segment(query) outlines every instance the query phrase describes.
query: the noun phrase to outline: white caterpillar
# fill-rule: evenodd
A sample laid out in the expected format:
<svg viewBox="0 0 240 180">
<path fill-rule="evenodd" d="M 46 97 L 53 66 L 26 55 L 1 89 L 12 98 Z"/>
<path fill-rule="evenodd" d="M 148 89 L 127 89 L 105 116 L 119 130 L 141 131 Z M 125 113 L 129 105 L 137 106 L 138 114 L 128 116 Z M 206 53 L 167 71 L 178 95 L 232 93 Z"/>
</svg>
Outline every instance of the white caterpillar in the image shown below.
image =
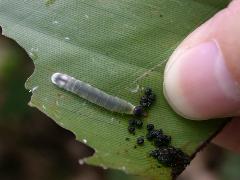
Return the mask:
<svg viewBox="0 0 240 180">
<path fill-rule="evenodd" d="M 60 73 L 54 73 L 51 78 L 52 83 L 53 83 L 59 87 L 66 90 L 71 92 L 81 97 L 82 98 L 87 100 L 91 102 L 108 110 L 115 112 L 126 114 L 130 114 L 137 115 L 139 116 L 144 115 L 143 108 L 140 106 L 135 106 L 129 102 L 126 101 L 117 97 L 110 95 L 94 87 L 89 84 L 82 81 L 76 79 L 68 75 Z"/>
</svg>

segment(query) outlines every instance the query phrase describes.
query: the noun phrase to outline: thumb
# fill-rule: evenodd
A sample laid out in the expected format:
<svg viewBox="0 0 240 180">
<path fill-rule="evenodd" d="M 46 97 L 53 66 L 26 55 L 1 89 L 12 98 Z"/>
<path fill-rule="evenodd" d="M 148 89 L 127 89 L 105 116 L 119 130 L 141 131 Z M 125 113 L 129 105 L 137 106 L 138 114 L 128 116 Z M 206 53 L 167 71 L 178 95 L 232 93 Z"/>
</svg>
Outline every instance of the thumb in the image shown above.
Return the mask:
<svg viewBox="0 0 240 180">
<path fill-rule="evenodd" d="M 165 70 L 164 85 L 164 93 L 169 103 L 176 112 L 185 117 L 191 119 L 209 119 L 219 117 L 237 116 L 240 115 L 240 20 L 240 0 L 235 0 L 225 9 L 220 12 L 188 36 L 175 51 L 168 62 Z"/>
</svg>

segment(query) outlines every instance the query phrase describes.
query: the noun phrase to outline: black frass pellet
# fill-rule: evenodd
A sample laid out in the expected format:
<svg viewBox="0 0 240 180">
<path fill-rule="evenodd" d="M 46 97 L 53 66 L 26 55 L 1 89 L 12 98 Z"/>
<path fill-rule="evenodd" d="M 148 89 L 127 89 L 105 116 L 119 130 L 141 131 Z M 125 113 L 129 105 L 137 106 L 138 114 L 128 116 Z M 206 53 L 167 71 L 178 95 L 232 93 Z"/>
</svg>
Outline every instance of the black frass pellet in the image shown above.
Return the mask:
<svg viewBox="0 0 240 180">
<path fill-rule="evenodd" d="M 142 137 L 137 138 L 137 144 L 140 145 L 144 144 L 144 137 L 140 136 Z"/>
</svg>

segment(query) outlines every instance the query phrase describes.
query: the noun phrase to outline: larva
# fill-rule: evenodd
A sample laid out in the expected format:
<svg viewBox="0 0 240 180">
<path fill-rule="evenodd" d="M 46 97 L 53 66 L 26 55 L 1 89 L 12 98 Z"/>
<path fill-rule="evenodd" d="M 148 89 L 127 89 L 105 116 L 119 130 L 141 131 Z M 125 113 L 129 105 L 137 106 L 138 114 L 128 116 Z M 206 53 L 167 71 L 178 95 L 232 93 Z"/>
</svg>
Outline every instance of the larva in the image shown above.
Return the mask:
<svg viewBox="0 0 240 180">
<path fill-rule="evenodd" d="M 60 88 L 64 89 L 73 93 L 79 96 L 84 99 L 88 100 L 88 101 L 104 108 L 111 111 L 126 114 L 130 114 L 139 116 L 144 115 L 144 112 L 142 106 L 135 106 L 129 102 L 126 101 L 115 96 L 110 95 L 106 93 L 101 90 L 94 87 L 89 84 L 79 80 L 75 79 L 75 78 L 65 74 L 59 73 L 54 73 L 51 78 L 51 81 Z"/>
</svg>

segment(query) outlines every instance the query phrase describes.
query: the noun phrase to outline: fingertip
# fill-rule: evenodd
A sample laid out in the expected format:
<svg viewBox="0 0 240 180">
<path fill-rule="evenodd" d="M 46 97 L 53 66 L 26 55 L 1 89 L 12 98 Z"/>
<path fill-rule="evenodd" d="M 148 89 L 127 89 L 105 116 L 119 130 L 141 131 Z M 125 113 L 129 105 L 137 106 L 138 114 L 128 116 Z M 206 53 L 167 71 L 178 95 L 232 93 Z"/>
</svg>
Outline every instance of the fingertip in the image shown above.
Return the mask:
<svg viewBox="0 0 240 180">
<path fill-rule="evenodd" d="M 199 27 L 184 40 L 175 51 L 170 58 L 165 68 L 164 81 L 164 94 L 170 105 L 177 113 L 189 119 L 195 119 L 199 120 L 226 117 L 231 117 L 240 115 L 240 68 L 239 64 L 240 50 L 240 33 L 239 35 L 240 27 L 238 21 L 240 17 L 240 0 L 235 0 L 225 9 L 221 11 L 208 21 Z"/>
<path fill-rule="evenodd" d="M 227 68 L 220 48 L 215 40 L 211 40 L 200 44 L 192 48 L 187 50 L 178 57 L 172 55 L 173 59 L 168 60 L 172 64 L 165 70 L 164 85 L 164 93 L 166 98 L 173 109 L 179 114 L 189 119 L 200 120 L 231 116 L 240 110 L 240 91 Z"/>
</svg>

